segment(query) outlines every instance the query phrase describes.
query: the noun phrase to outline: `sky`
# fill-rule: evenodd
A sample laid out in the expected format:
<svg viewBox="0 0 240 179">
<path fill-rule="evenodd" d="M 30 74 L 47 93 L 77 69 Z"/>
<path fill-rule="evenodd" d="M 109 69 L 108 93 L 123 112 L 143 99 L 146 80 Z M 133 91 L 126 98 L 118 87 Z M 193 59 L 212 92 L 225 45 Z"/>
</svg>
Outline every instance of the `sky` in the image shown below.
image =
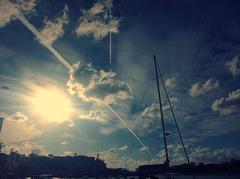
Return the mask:
<svg viewBox="0 0 240 179">
<path fill-rule="evenodd" d="M 221 1 L 159 0 L 121 0 L 101 0 L 95 1 L 89 0 L 75 1 L 63 0 L 59 1 L 33 0 L 20 0 L 14 1 L 0 0 L 0 114 L 4 119 L 0 137 L 1 141 L 5 144 L 4 152 L 9 152 L 12 147 L 19 152 L 27 154 L 34 152 L 40 155 L 52 154 L 57 155 L 81 155 L 96 156 L 98 152 L 101 158 L 106 162 L 109 167 L 124 167 L 134 170 L 138 165 L 161 163 L 165 160 L 164 146 L 158 101 L 156 81 L 153 63 L 153 55 L 156 55 L 170 98 L 190 160 L 194 162 L 217 163 L 239 157 L 240 144 L 239 140 L 240 134 L 240 59 L 239 55 L 240 43 L 240 3 L 236 0 Z M 187 162 L 183 152 L 182 148 L 162 85 L 160 85 L 162 97 L 165 126 L 168 133 L 167 140 L 171 165 Z"/>
</svg>

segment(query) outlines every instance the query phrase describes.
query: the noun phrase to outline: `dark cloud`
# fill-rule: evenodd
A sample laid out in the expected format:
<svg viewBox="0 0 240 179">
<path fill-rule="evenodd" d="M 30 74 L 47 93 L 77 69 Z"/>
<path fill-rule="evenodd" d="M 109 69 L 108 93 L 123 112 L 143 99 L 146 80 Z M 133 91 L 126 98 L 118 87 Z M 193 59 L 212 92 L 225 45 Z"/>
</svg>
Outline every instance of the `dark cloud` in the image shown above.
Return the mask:
<svg viewBox="0 0 240 179">
<path fill-rule="evenodd" d="M 1 86 L 0 89 L 4 90 L 8 90 L 11 89 L 7 86 Z"/>
</svg>

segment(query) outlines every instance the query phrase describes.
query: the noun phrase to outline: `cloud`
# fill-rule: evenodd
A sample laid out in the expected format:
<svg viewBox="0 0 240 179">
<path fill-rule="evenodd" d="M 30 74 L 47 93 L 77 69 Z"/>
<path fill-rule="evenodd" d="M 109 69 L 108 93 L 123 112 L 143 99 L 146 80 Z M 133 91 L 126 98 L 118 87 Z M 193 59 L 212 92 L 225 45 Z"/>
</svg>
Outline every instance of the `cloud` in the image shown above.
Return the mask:
<svg viewBox="0 0 240 179">
<path fill-rule="evenodd" d="M 11 89 L 7 86 L 1 86 L 0 89 L 4 90 L 8 90 Z"/>
<path fill-rule="evenodd" d="M 45 42 L 45 40 L 42 36 L 40 32 L 23 16 L 25 15 L 20 14 L 17 16 L 21 23 L 35 35 L 42 45 L 46 47 L 56 58 L 56 60 L 63 64 L 68 70 L 72 70 L 72 68 L 71 64 L 67 63 L 69 62 L 65 60 L 65 59 L 52 45 L 47 42 Z"/>
<path fill-rule="evenodd" d="M 96 153 L 94 153 L 90 154 L 90 155 L 95 157 L 98 153 L 100 158 L 100 159 L 104 160 L 106 163 L 108 167 L 114 167 L 119 166 L 118 163 L 119 165 L 118 160 L 120 163 L 119 157 L 119 153 L 123 152 L 127 150 L 128 150 L 128 146 L 126 145 L 122 145 L 124 146 L 110 148 L 109 150 Z"/>
<path fill-rule="evenodd" d="M 111 148 L 108 152 L 111 153 L 115 153 L 127 150 L 128 148 L 128 146 L 126 145 L 123 146 Z"/>
<path fill-rule="evenodd" d="M 238 57 L 239 56 L 235 56 L 231 61 L 229 61 L 225 64 L 231 74 L 235 77 L 239 75 L 240 75 L 240 63 Z"/>
<path fill-rule="evenodd" d="M 240 75 L 240 62 L 238 56 L 236 56 L 230 61 L 229 61 L 225 64 L 231 74 L 235 77 L 239 75 Z"/>
<path fill-rule="evenodd" d="M 0 45 L 0 60 L 7 60 L 12 59 L 15 55 L 15 54 L 14 50 L 13 50 L 7 46 L 3 45 Z"/>
<path fill-rule="evenodd" d="M 61 142 L 62 145 L 65 145 L 69 143 L 66 141 Z"/>
<path fill-rule="evenodd" d="M 124 151 L 128 149 L 128 146 L 126 145 L 123 146 L 118 148 L 118 151 Z"/>
<path fill-rule="evenodd" d="M 4 121 L 1 133 L 3 141 L 7 143 L 11 143 L 20 142 L 33 139 L 37 137 L 43 136 L 42 135 L 42 131 L 36 127 L 28 117 L 24 114 L 20 112 L 17 112 L 7 117 L 5 117 L 6 119 Z"/>
<path fill-rule="evenodd" d="M 71 151 L 67 151 L 69 150 L 63 152 L 64 157 L 65 156 L 69 156 L 73 155 L 73 152 Z"/>
<path fill-rule="evenodd" d="M 41 149 L 37 148 L 33 148 L 31 151 L 31 153 L 36 155 L 40 156 L 42 153 Z"/>
<path fill-rule="evenodd" d="M 170 79 L 166 79 L 165 82 L 166 88 L 171 89 L 173 89 L 174 88 L 176 84 L 175 83 L 175 78 L 168 78 Z"/>
<path fill-rule="evenodd" d="M 83 101 L 92 102 L 96 102 L 100 104 L 102 103 L 107 104 L 114 104 L 118 102 L 116 101 L 132 98 L 131 93 L 131 88 L 125 83 L 118 78 L 117 74 L 111 71 L 107 72 L 103 70 L 98 71 L 93 68 L 91 64 L 85 65 L 80 65 L 79 61 L 78 63 L 73 66 L 74 70 L 70 71 L 70 77 L 67 83 L 68 91 L 71 95 L 77 94 L 79 98 L 83 100 Z"/>
<path fill-rule="evenodd" d="M 201 146 L 195 147 L 188 145 L 186 145 L 187 150 L 190 161 L 197 163 L 219 163 L 233 159 L 233 158 L 236 159 L 240 158 L 240 153 L 237 149 L 231 148 L 217 148 L 213 149 L 208 147 L 205 147 Z M 172 165 L 176 165 L 184 163 L 187 163 L 187 161 L 181 145 L 179 144 L 171 144 L 167 146 L 169 147 L 168 148 L 170 160 Z M 164 162 L 165 158 L 165 150 L 162 150 L 158 152 L 157 156 L 159 160 L 159 161 Z"/>
<path fill-rule="evenodd" d="M 92 111 L 88 111 L 90 112 L 86 114 L 79 114 L 78 117 L 82 120 L 94 120 L 98 122 L 105 123 L 107 122 L 108 114 L 107 116 L 107 111 L 105 110 L 90 110 Z"/>
<path fill-rule="evenodd" d="M 14 3 L 8 0 L 0 0 L 0 27 L 4 27 L 5 26 L 13 20 L 15 20 L 18 15 L 22 14 L 26 14 L 34 11 L 34 9 L 36 5 L 36 0 L 19 0 Z"/>
<path fill-rule="evenodd" d="M 203 162 L 204 163 L 220 163 L 224 161 L 228 161 L 232 159 L 238 159 L 240 158 L 240 154 L 238 150 L 231 148 L 222 148 L 212 149 L 208 147 L 197 147 L 193 149 L 192 150 L 190 156 L 191 161 L 193 161 L 199 163 Z"/>
<path fill-rule="evenodd" d="M 141 112 L 142 117 L 153 118 L 160 117 L 160 111 L 159 104 L 154 103 L 150 106 L 146 107 L 142 113 Z M 170 110 L 170 106 L 168 105 L 164 105 L 162 106 L 163 112 L 166 112 L 164 113 L 168 112 Z M 174 100 L 175 102 L 175 98 L 171 98 Z"/>
<path fill-rule="evenodd" d="M 219 112 L 224 115 L 232 114 L 238 112 L 240 112 L 240 89 L 238 89 L 228 94 L 228 97 L 221 97 L 220 99 L 216 99 L 213 103 L 211 107 L 213 111 Z"/>
<path fill-rule="evenodd" d="M 188 153 L 190 160 L 196 163 L 202 163 L 200 162 L 209 163 L 219 163 L 233 159 L 239 159 L 240 157 L 240 153 L 237 149 L 233 148 L 218 148 L 212 149 L 208 147 L 205 147 L 201 146 L 195 147 L 188 145 L 186 145 Z M 147 160 L 137 160 L 130 157 L 122 157 L 117 153 L 119 152 L 118 148 L 111 148 L 110 150 L 98 153 L 100 154 L 100 158 L 104 160 L 106 163 L 108 167 L 114 168 L 125 167 L 127 166 L 128 169 L 133 170 L 137 167 L 141 165 L 157 164 L 162 163 L 165 161 L 165 150 L 163 149 L 158 152 L 154 158 Z M 171 165 L 177 165 L 185 163 L 187 163 L 187 161 L 181 145 L 179 144 L 169 144 L 168 147 L 169 154 Z M 147 149 L 145 148 L 140 148 L 143 149 L 138 151 L 143 151 Z M 93 155 L 96 156 L 96 154 Z"/>
<path fill-rule="evenodd" d="M 44 20 L 45 26 L 43 28 L 40 32 L 42 39 L 39 41 L 45 41 L 43 42 L 52 45 L 54 42 L 55 41 L 64 34 L 64 25 L 65 27 L 68 23 L 69 22 L 68 17 L 68 7 L 66 4 L 63 10 L 63 14 L 62 16 L 57 18 L 53 21 L 46 19 Z"/>
<path fill-rule="evenodd" d="M 59 137 L 64 138 L 71 139 L 75 137 L 73 134 L 68 133 L 64 133 Z"/>
<path fill-rule="evenodd" d="M 81 11 L 82 15 L 79 19 L 80 23 L 78 27 L 75 30 L 77 36 L 92 35 L 93 35 L 94 39 L 97 40 L 101 40 L 111 32 L 112 33 L 118 33 L 120 20 L 119 18 L 112 17 L 111 13 L 110 15 L 109 13 L 112 6 L 112 0 L 102 0 L 104 1 L 99 1 L 94 4 L 90 9 L 82 9 Z"/>
<path fill-rule="evenodd" d="M 206 93 L 210 91 L 219 87 L 219 83 L 218 80 L 210 79 L 209 79 L 204 83 L 202 83 L 198 82 L 192 85 L 191 89 L 189 91 L 189 95 L 192 95 L 190 96 L 195 97 Z"/>
<path fill-rule="evenodd" d="M 48 152 L 45 147 L 35 142 L 31 142 L 27 141 L 27 142 L 18 143 L 14 143 L 10 144 L 5 143 L 5 147 L 3 148 L 3 152 L 6 153 L 10 153 L 13 148 L 15 152 L 16 150 L 18 153 L 28 155 L 32 153 L 39 155 L 47 155 Z"/>
<path fill-rule="evenodd" d="M 17 112 L 13 114 L 14 115 L 9 116 L 8 120 L 13 120 L 21 122 L 24 122 L 28 120 L 28 117 L 24 114 L 20 112 Z"/>
<path fill-rule="evenodd" d="M 235 159 L 239 159 L 240 157 L 240 152 L 235 148 L 218 148 L 212 149 L 208 147 L 201 146 L 195 147 L 194 146 L 186 145 L 186 146 L 190 160 L 196 163 L 202 163 L 200 162 L 209 163 L 220 163 L 224 161 L 228 161 L 234 158 Z M 165 150 L 163 149 L 158 152 L 154 158 L 148 160 L 136 159 L 129 157 L 123 157 L 120 155 L 118 155 L 119 151 L 118 149 L 123 148 L 121 147 L 117 148 L 112 148 L 106 151 L 100 152 L 99 151 L 100 158 L 104 160 L 109 168 L 123 168 L 125 167 L 131 170 L 135 170 L 138 166 L 143 165 L 147 165 L 163 163 L 165 160 Z M 169 144 L 168 147 L 169 154 L 171 165 L 177 165 L 185 163 L 187 163 L 187 161 L 181 145 L 179 144 Z M 142 148 L 138 151 L 142 151 L 147 150 L 146 148 Z M 96 156 L 96 153 L 95 153 L 90 156 Z"/>
</svg>

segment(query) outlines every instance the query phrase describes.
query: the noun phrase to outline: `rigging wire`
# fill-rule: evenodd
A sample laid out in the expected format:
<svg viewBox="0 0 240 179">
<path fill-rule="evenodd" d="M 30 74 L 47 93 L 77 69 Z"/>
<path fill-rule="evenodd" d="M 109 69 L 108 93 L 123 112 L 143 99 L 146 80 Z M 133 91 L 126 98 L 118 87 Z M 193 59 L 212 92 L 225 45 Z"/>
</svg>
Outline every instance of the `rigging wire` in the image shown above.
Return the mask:
<svg viewBox="0 0 240 179">
<path fill-rule="evenodd" d="M 166 88 L 162 75 L 161 70 L 160 72 L 160 68 L 158 64 L 159 63 L 155 63 L 157 64 L 157 69 L 159 72 L 159 76 L 163 85 L 164 90 L 167 98 L 167 100 L 169 104 L 170 110 L 172 114 L 175 124 L 179 137 L 181 141 L 182 146 L 187 160 L 188 164 L 190 164 L 190 161 L 185 147 L 181 133 L 178 125 L 177 120 L 175 116 L 175 114 L 173 110 L 171 102 L 167 91 Z"/>
<path fill-rule="evenodd" d="M 165 164 L 168 168 L 169 166 L 169 162 L 168 151 L 167 144 L 166 135 L 164 121 L 163 114 L 162 105 L 162 101 L 160 92 L 160 88 L 159 84 L 158 75 L 157 64 L 156 57 L 154 54 L 154 66 L 157 84 L 158 95 L 159 103 L 160 112 L 162 125 L 162 129 L 164 141 L 165 153 L 166 157 Z"/>
</svg>

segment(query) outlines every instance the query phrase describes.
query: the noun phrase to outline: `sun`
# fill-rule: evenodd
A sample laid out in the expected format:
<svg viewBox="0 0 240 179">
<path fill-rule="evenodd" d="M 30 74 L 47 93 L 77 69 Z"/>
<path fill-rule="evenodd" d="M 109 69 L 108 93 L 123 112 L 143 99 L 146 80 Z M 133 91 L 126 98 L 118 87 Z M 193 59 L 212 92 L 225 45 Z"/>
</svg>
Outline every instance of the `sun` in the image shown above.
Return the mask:
<svg viewBox="0 0 240 179">
<path fill-rule="evenodd" d="M 33 94 L 30 100 L 33 110 L 33 112 L 40 116 L 41 116 L 41 118 L 50 122 L 60 122 L 68 120 L 70 115 L 72 111 L 72 105 L 69 99 L 65 93 L 58 89 L 53 87 L 45 87 L 47 88 L 41 87 L 39 87 L 35 89 Z"/>
</svg>

